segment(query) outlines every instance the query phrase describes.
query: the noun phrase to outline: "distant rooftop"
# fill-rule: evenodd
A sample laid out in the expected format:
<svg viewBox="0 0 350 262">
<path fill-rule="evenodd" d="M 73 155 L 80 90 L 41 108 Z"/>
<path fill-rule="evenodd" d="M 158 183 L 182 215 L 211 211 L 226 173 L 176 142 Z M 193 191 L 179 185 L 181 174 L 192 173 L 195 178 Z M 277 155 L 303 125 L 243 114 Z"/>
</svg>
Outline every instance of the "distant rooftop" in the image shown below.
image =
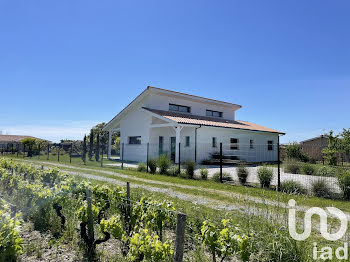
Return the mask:
<svg viewBox="0 0 350 262">
<path fill-rule="evenodd" d="M 44 140 L 46 139 L 42 139 L 31 136 L 21 135 L 0 135 L 0 142 L 16 142 L 18 143 L 22 141 L 23 139 L 28 138 L 33 138 L 39 140 Z"/>
</svg>

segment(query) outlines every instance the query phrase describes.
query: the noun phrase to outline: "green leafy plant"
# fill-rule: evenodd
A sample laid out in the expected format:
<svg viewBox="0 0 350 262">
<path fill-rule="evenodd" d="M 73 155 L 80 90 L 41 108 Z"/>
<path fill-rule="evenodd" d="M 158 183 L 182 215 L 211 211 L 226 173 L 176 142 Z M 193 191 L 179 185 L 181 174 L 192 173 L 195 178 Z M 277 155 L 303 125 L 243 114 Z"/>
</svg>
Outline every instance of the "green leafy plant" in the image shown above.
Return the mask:
<svg viewBox="0 0 350 262">
<path fill-rule="evenodd" d="M 201 179 L 203 180 L 207 180 L 208 178 L 208 169 L 202 168 L 200 170 Z"/>
<path fill-rule="evenodd" d="M 201 228 L 201 235 L 203 244 L 208 248 L 212 256 L 212 260 L 215 262 L 218 256 L 223 261 L 227 258 L 238 256 L 242 261 L 248 261 L 250 255 L 249 248 L 249 244 L 250 238 L 246 235 L 240 235 L 237 227 L 230 225 L 229 220 L 225 219 L 221 221 L 222 225 L 220 227 L 211 222 L 204 221 Z"/>
<path fill-rule="evenodd" d="M 331 190 L 326 180 L 322 179 L 319 179 L 312 183 L 312 191 L 313 193 L 316 197 L 331 198 L 332 194 Z"/>
<path fill-rule="evenodd" d="M 284 164 L 285 170 L 285 172 L 293 174 L 299 174 L 300 172 L 300 164 L 294 159 L 290 159 L 292 158 L 288 159 L 287 159 Z"/>
<path fill-rule="evenodd" d="M 142 162 L 138 164 L 137 171 L 140 172 L 147 172 L 147 167 L 146 163 L 142 163 Z"/>
<path fill-rule="evenodd" d="M 343 198 L 347 200 L 350 200 L 350 171 L 348 170 L 341 170 L 343 171 L 339 171 L 337 175 L 338 183 L 339 186 L 343 194 Z"/>
<path fill-rule="evenodd" d="M 222 175 L 222 180 L 225 181 L 231 181 L 233 180 L 230 174 L 225 172 L 223 172 Z M 213 175 L 212 180 L 214 180 L 216 182 L 221 182 L 220 179 L 220 172 L 217 172 Z"/>
<path fill-rule="evenodd" d="M 333 168 L 331 167 L 325 166 L 323 166 L 319 168 L 316 171 L 316 175 L 320 176 L 331 177 L 335 176 L 335 172 Z"/>
<path fill-rule="evenodd" d="M 157 169 L 157 160 L 155 159 L 150 159 L 148 163 L 149 165 L 150 172 L 151 174 L 155 174 Z"/>
<path fill-rule="evenodd" d="M 179 173 L 178 166 L 173 166 L 170 168 L 169 169 L 167 173 L 170 177 L 171 176 L 175 177 L 179 175 Z"/>
<path fill-rule="evenodd" d="M 316 169 L 312 164 L 308 164 L 307 163 L 303 164 L 301 169 L 304 174 L 309 175 L 314 175 L 316 173 Z"/>
<path fill-rule="evenodd" d="M 195 167 L 196 165 L 194 161 L 188 160 L 185 163 L 185 167 L 188 178 L 193 179 L 194 177 L 194 173 Z"/>
<path fill-rule="evenodd" d="M 0 204 L 0 262 L 11 261 L 17 261 L 18 254 L 22 253 L 23 248 L 22 247 L 22 239 L 20 236 L 20 230 L 21 222 L 18 213 L 13 219 L 11 216 L 11 212 L 10 208 L 3 200 Z"/>
<path fill-rule="evenodd" d="M 164 154 L 162 154 L 161 156 L 160 154 L 158 161 L 159 173 L 162 174 L 167 174 L 167 172 L 170 166 L 171 166 L 171 162 L 168 156 Z"/>
<path fill-rule="evenodd" d="M 258 174 L 258 179 L 262 188 L 269 188 L 273 177 L 273 170 L 267 167 L 262 166 L 264 167 L 259 167 L 257 172 Z"/>
<path fill-rule="evenodd" d="M 242 185 L 245 185 L 249 174 L 247 167 L 240 165 L 237 169 L 237 175 L 239 180 Z"/>
<path fill-rule="evenodd" d="M 307 192 L 307 191 L 299 182 L 292 180 L 288 180 L 281 182 L 281 191 L 285 193 L 292 194 L 306 194 Z"/>
</svg>

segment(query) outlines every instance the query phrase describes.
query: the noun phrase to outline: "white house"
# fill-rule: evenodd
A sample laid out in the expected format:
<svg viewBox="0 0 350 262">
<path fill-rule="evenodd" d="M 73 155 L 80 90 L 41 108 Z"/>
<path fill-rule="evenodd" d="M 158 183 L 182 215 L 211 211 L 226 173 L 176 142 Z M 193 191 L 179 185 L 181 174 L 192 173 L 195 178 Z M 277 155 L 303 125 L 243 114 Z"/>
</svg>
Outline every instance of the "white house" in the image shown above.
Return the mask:
<svg viewBox="0 0 350 262">
<path fill-rule="evenodd" d="M 181 162 L 189 159 L 199 163 L 204 160 L 213 157 L 213 153 L 219 152 L 221 142 L 224 155 L 231 156 L 237 159 L 249 162 L 277 161 L 277 144 L 279 140 L 279 136 L 285 133 L 252 123 L 235 119 L 236 110 L 241 109 L 240 105 L 230 103 L 149 86 L 106 125 L 103 130 L 109 132 L 108 154 L 110 158 L 111 150 L 111 137 L 114 132 L 120 132 L 121 149 L 125 161 L 146 161 L 148 151 L 149 158 L 154 158 L 162 154 L 168 154 L 177 163 L 180 154 Z"/>
</svg>

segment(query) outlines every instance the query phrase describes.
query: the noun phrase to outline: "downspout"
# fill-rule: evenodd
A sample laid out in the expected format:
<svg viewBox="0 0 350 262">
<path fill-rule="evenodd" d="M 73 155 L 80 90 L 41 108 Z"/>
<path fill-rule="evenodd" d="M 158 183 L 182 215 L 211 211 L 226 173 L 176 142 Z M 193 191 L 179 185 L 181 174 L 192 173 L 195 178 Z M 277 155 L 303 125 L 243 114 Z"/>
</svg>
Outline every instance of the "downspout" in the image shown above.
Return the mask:
<svg viewBox="0 0 350 262">
<path fill-rule="evenodd" d="M 195 128 L 195 163 L 197 163 L 197 129 L 201 128 L 202 126 L 201 124 L 200 126 Z"/>
</svg>

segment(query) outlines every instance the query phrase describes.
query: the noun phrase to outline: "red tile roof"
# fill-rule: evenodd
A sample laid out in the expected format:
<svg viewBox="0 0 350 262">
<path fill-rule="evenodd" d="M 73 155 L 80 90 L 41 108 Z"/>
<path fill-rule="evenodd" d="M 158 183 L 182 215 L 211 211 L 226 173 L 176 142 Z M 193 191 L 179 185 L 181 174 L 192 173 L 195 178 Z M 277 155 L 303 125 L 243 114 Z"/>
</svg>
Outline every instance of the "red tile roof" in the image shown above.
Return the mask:
<svg viewBox="0 0 350 262">
<path fill-rule="evenodd" d="M 39 140 L 44 140 L 42 139 L 36 138 L 31 136 L 17 135 L 0 135 L 0 142 L 21 142 L 23 139 L 28 138 L 33 138 Z"/>
<path fill-rule="evenodd" d="M 247 130 L 266 132 L 272 133 L 285 134 L 285 133 L 259 125 L 250 122 L 237 120 L 237 121 L 216 118 L 203 116 L 179 113 L 167 111 L 153 109 L 147 108 L 143 108 L 146 110 L 159 115 L 165 118 L 176 122 L 182 124 L 188 124 L 208 126 L 228 128 Z"/>
</svg>

